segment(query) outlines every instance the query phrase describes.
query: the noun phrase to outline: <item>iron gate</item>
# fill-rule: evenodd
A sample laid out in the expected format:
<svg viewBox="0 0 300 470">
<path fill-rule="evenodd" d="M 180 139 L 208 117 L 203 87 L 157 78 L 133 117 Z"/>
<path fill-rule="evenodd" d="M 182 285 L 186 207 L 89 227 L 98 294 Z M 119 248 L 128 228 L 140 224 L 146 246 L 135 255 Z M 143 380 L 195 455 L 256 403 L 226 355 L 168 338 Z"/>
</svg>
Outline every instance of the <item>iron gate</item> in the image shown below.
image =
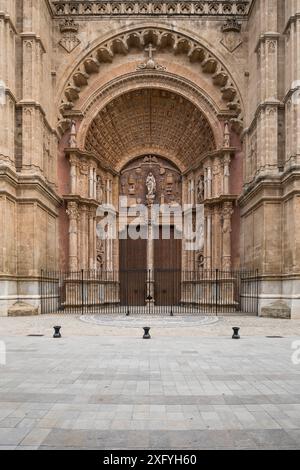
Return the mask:
<svg viewBox="0 0 300 470">
<path fill-rule="evenodd" d="M 140 270 L 106 271 L 84 270 L 73 272 L 54 272 L 42 271 L 40 283 L 41 309 L 42 314 L 52 313 L 81 314 L 122 314 L 126 315 L 145 314 L 172 315 L 217 315 L 229 313 L 237 313 L 258 314 L 258 271 L 228 271 L 218 270 L 184 271 L 178 270 L 158 269 L 151 271 L 139 269 Z"/>
</svg>

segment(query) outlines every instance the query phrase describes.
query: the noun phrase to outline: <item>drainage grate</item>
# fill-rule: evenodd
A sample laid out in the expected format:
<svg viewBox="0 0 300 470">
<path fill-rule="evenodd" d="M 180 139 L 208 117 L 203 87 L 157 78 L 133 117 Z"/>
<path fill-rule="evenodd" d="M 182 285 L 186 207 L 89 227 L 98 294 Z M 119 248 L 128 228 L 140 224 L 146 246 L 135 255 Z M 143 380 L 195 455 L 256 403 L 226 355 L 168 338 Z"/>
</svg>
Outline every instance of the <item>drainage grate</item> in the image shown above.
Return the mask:
<svg viewBox="0 0 300 470">
<path fill-rule="evenodd" d="M 271 339 L 282 339 L 285 337 L 281 336 L 266 336 L 266 338 Z"/>
<path fill-rule="evenodd" d="M 30 334 L 26 336 L 30 337 L 44 337 L 44 335 L 42 334 Z"/>
</svg>

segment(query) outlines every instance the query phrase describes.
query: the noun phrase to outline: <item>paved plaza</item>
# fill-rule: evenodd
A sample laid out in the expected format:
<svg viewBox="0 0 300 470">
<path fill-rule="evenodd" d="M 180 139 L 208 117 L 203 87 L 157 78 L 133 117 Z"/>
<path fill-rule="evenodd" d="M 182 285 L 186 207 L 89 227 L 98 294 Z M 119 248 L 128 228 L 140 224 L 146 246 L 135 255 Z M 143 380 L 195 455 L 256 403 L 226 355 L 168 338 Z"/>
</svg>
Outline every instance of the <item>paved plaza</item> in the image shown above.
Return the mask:
<svg viewBox="0 0 300 470">
<path fill-rule="evenodd" d="M 173 325 L 169 327 L 173 319 L 145 318 L 144 323 L 152 327 L 152 340 L 142 340 L 141 318 L 131 318 L 126 325 L 119 319 L 108 318 L 97 323 L 83 321 L 78 317 L 46 316 L 34 318 L 0 318 L 1 340 L 6 347 L 6 365 L 0 365 L 0 449 L 265 449 L 300 449 L 300 364 L 293 363 L 292 358 L 300 358 L 292 348 L 293 341 L 300 341 L 300 321 L 289 321 L 244 317 L 228 317 L 206 324 L 196 318 L 184 319 L 181 324 L 175 317 Z M 52 339 L 52 327 L 56 322 L 62 325 L 62 339 Z M 231 340 L 231 326 L 241 326 L 242 337 L 240 341 Z"/>
</svg>

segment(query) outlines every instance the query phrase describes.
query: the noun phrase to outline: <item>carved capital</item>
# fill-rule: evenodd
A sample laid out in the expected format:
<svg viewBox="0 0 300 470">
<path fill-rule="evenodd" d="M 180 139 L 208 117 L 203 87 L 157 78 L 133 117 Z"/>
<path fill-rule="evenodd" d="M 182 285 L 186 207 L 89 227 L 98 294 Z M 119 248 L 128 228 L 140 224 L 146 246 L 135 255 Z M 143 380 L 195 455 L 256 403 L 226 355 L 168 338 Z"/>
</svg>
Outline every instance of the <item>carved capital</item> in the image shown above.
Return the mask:
<svg viewBox="0 0 300 470">
<path fill-rule="evenodd" d="M 70 219 L 70 220 L 74 219 L 72 220 L 78 219 L 79 213 L 78 208 L 78 204 L 75 202 L 69 202 L 67 208 L 66 212 Z"/>
</svg>

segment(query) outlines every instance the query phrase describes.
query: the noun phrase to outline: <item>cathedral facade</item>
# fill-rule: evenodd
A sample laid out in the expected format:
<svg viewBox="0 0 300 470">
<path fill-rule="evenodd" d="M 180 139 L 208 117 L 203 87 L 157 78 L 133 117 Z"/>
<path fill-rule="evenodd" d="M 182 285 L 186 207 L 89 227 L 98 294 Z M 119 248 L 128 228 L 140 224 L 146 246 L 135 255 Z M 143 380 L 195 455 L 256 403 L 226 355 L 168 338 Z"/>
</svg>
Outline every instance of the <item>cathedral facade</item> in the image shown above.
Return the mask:
<svg viewBox="0 0 300 470">
<path fill-rule="evenodd" d="M 269 311 L 277 303 L 289 310 L 292 318 L 300 317 L 300 165 L 300 0 L 147 0 L 143 1 L 119 0 L 0 0 L 0 315 L 6 315 L 15 303 L 40 309 L 40 270 L 72 272 L 117 272 L 121 270 L 162 268 L 195 272 L 251 270 L 259 275 L 259 311 Z M 188 205 L 193 215 L 197 204 L 204 208 L 199 228 L 195 223 L 194 230 L 201 232 L 200 243 L 194 250 L 186 250 L 172 232 L 170 239 L 152 244 L 124 240 L 120 234 L 103 240 L 97 236 L 98 210 L 103 203 L 126 231 L 119 198 L 126 198 L 127 207 L 162 205 L 170 207 Z M 158 231 L 164 224 L 158 215 Z"/>
</svg>

